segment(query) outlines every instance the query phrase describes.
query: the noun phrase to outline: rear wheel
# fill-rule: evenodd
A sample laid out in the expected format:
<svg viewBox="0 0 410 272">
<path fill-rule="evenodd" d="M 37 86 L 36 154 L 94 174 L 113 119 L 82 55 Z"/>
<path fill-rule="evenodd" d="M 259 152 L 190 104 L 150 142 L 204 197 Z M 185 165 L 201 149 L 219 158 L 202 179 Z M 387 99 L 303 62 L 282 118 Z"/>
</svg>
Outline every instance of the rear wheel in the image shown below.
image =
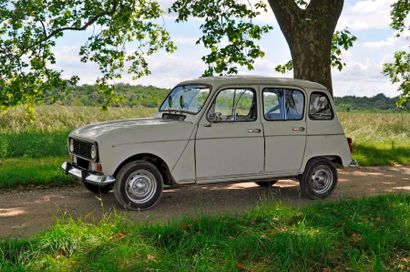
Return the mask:
<svg viewBox="0 0 410 272">
<path fill-rule="evenodd" d="M 332 193 L 335 189 L 337 184 L 338 178 L 337 171 L 335 167 L 332 162 L 326 159 L 321 158 L 317 158 L 312 160 L 307 164 L 304 172 L 301 176 L 300 181 L 300 186 L 302 195 L 311 199 L 325 198 Z"/>
<path fill-rule="evenodd" d="M 150 208 L 156 204 L 162 194 L 163 186 L 163 179 L 161 174 L 156 166 L 149 162 L 140 160 L 126 164 L 119 172 L 117 176 L 117 182 L 115 183 L 114 190 L 115 196 L 119 204 L 126 209 L 141 210 Z"/>
<path fill-rule="evenodd" d="M 113 189 L 113 185 L 108 185 L 102 186 L 86 183 L 84 183 L 84 185 L 87 189 L 89 191 L 96 194 L 105 194 L 109 192 Z"/>
<path fill-rule="evenodd" d="M 254 182 L 258 185 L 262 187 L 270 187 L 276 183 L 277 183 L 278 180 L 270 180 L 268 181 L 262 181 Z"/>
</svg>

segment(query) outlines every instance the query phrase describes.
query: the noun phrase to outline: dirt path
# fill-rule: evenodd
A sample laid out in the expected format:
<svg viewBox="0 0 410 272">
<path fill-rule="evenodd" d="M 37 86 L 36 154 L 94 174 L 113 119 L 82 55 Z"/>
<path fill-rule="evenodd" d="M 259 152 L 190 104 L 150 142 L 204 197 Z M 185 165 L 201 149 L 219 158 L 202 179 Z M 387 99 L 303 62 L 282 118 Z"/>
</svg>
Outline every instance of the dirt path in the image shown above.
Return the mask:
<svg viewBox="0 0 410 272">
<path fill-rule="evenodd" d="M 142 212 L 129 211 L 125 212 L 117 206 L 112 192 L 105 196 L 100 200 L 81 186 L 73 186 L 57 188 L 39 189 L 17 189 L 0 191 L 0 237 L 9 236 L 27 236 L 46 229 L 55 223 L 56 219 L 65 214 L 91 222 L 97 221 L 102 215 L 115 209 L 125 213 L 128 218 L 136 222 L 166 221 L 183 215 L 204 214 L 218 214 L 228 212 L 240 212 L 244 210 L 253 208 L 262 198 L 267 197 L 280 200 L 291 205 L 300 206 L 316 202 L 304 199 L 299 196 L 298 185 L 294 180 L 281 180 L 271 189 L 258 187 L 253 182 L 245 183 L 198 186 L 188 186 L 164 191 L 161 199 L 155 208 Z M 395 167 L 368 167 L 339 170 L 339 183 L 335 193 L 324 201 L 330 201 L 342 198 L 350 198 L 373 195 L 388 192 L 405 192 L 410 193 L 410 166 L 399 166 Z"/>
</svg>

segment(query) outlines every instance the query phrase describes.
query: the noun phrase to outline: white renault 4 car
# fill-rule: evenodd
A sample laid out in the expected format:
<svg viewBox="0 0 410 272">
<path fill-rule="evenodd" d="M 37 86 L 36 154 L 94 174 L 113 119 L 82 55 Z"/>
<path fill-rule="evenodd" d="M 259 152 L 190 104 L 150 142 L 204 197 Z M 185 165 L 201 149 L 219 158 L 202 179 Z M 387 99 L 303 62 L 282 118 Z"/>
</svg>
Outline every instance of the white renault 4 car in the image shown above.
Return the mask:
<svg viewBox="0 0 410 272">
<path fill-rule="evenodd" d="M 336 115 L 335 108 L 332 98 L 324 86 L 310 81 L 279 78 L 244 76 L 202 78 L 182 82 L 173 88 L 160 107 L 154 118 L 104 122 L 85 126 L 72 131 L 69 136 L 69 161 L 63 163 L 62 167 L 66 172 L 82 180 L 86 188 L 95 193 L 105 193 L 114 189 L 116 199 L 122 207 L 130 209 L 147 209 L 157 203 L 165 186 L 231 182 L 254 181 L 261 186 L 272 186 L 278 179 L 294 178 L 299 181 L 302 195 L 311 199 L 323 198 L 334 192 L 338 179 L 336 166 L 348 166 L 351 162 L 351 139 L 346 137 Z"/>
</svg>

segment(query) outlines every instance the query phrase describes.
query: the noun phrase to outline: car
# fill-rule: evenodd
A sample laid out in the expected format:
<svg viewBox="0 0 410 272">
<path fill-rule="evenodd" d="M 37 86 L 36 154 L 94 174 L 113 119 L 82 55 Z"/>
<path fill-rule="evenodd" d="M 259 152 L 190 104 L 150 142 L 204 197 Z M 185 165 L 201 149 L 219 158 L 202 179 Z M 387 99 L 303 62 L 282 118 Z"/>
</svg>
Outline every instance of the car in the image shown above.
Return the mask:
<svg viewBox="0 0 410 272">
<path fill-rule="evenodd" d="M 160 198 L 164 187 L 199 184 L 255 181 L 258 185 L 269 187 L 279 179 L 294 178 L 300 182 L 300 191 L 303 196 L 312 199 L 324 198 L 335 190 L 338 180 L 337 167 L 348 167 L 352 161 L 351 153 L 352 141 L 346 137 L 336 114 L 335 107 L 331 94 L 325 87 L 317 83 L 298 79 L 246 76 L 228 76 L 224 77 L 207 77 L 181 82 L 172 89 L 153 118 L 104 122 L 85 126 L 72 131 L 68 138 L 69 160 L 61 164 L 66 173 L 81 179 L 87 189 L 95 193 L 106 193 L 113 189 L 115 197 L 120 205 L 127 209 L 141 210 L 153 207 Z"/>
</svg>

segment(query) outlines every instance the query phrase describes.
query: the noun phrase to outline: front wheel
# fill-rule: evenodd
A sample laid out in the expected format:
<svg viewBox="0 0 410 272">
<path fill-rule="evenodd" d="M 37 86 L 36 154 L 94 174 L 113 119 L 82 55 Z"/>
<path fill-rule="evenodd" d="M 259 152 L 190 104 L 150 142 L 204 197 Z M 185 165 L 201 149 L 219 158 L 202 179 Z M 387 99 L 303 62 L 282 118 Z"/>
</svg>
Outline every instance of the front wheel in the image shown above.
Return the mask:
<svg viewBox="0 0 410 272">
<path fill-rule="evenodd" d="M 114 190 L 115 196 L 119 204 L 126 209 L 139 210 L 144 210 L 153 207 L 157 202 L 162 194 L 163 186 L 163 179 L 161 174 L 156 166 L 149 162 L 140 160 L 126 164 L 119 172 L 117 176 L 117 182 L 115 183 Z"/>
<path fill-rule="evenodd" d="M 302 195 L 311 199 L 325 198 L 332 193 L 335 189 L 337 184 L 338 178 L 337 171 L 335 167 L 331 161 L 322 158 L 312 159 L 314 160 L 309 161 L 305 168 L 305 170 L 300 179 L 300 186 Z"/>
</svg>

